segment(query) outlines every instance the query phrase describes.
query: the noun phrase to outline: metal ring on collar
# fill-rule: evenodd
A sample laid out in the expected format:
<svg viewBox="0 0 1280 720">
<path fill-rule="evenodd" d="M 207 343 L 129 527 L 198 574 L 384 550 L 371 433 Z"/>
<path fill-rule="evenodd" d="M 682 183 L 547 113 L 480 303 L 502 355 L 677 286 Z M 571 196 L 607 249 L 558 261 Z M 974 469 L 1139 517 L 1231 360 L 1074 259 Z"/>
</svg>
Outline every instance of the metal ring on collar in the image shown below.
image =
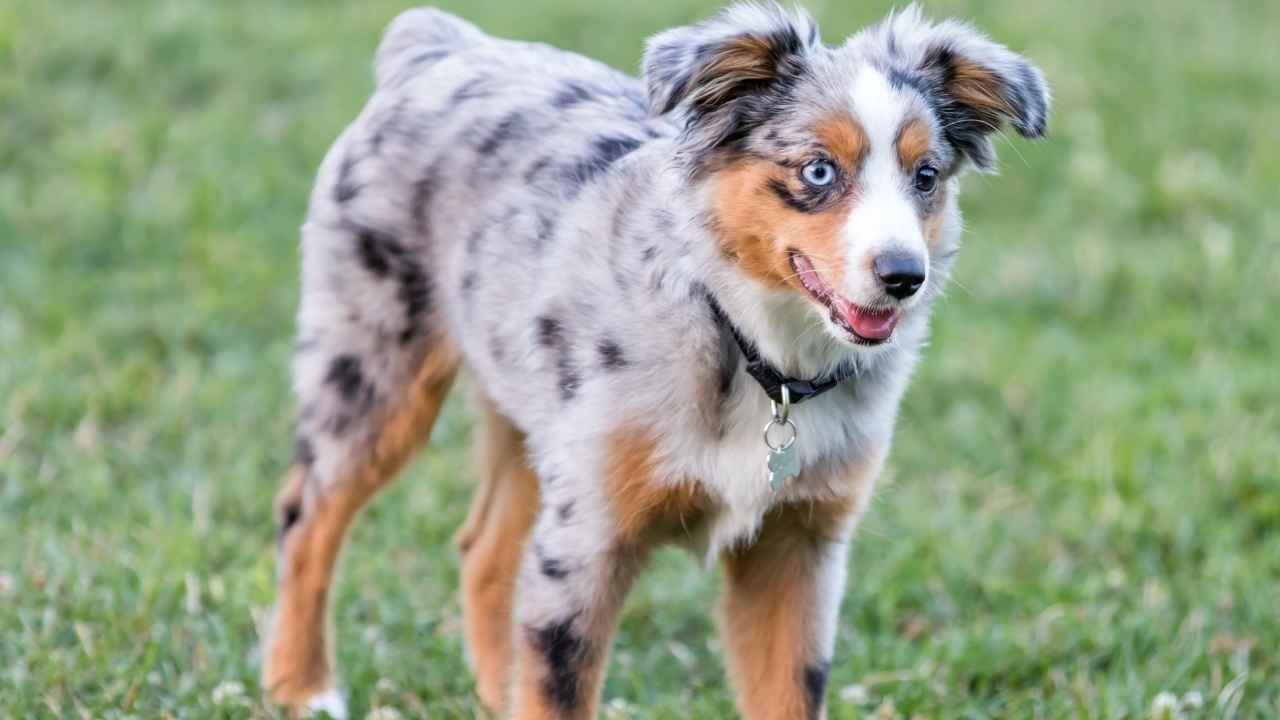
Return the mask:
<svg viewBox="0 0 1280 720">
<path fill-rule="evenodd" d="M 782 452 L 790 448 L 795 442 L 798 435 L 796 425 L 789 419 L 779 421 L 777 418 L 771 420 L 764 428 L 763 433 L 763 438 L 766 445 L 772 452 Z M 776 445 L 771 441 L 770 432 L 774 427 L 784 427 L 790 429 L 790 435 L 785 442 Z"/>
</svg>

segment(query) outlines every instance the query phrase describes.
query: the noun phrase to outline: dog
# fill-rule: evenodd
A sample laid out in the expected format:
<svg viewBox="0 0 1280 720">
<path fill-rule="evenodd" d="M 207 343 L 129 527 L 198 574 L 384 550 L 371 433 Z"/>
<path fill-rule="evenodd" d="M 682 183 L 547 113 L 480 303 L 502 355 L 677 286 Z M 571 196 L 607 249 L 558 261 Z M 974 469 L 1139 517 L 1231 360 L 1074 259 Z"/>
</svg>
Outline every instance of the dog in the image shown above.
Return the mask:
<svg viewBox="0 0 1280 720">
<path fill-rule="evenodd" d="M 736 4 L 703 22 L 662 32 L 648 41 L 639 80 L 577 55 L 543 45 L 492 38 L 463 20 L 433 9 L 411 9 L 391 22 L 376 53 L 376 92 L 323 160 L 302 231 L 302 287 L 293 375 L 299 409 L 292 465 L 277 499 L 279 588 L 273 624 L 264 647 L 264 690 L 286 708 L 343 712 L 327 625 L 327 603 L 343 537 L 355 514 L 426 440 L 459 368 L 466 366 L 478 403 L 479 489 L 459 535 L 465 636 L 481 704 L 513 718 L 584 718 L 594 716 L 619 610 L 651 547 L 674 542 L 723 568 L 721 627 L 739 710 L 751 719 L 822 717 L 849 542 L 889 451 L 897 409 L 926 337 L 930 307 L 945 287 L 960 240 L 959 183 L 966 170 L 994 168 L 993 137 L 1008 127 L 1031 139 L 1045 134 L 1051 99 L 1043 75 L 1030 62 L 958 21 L 932 22 L 911 6 L 831 47 L 808 15 L 769 4 Z"/>
</svg>

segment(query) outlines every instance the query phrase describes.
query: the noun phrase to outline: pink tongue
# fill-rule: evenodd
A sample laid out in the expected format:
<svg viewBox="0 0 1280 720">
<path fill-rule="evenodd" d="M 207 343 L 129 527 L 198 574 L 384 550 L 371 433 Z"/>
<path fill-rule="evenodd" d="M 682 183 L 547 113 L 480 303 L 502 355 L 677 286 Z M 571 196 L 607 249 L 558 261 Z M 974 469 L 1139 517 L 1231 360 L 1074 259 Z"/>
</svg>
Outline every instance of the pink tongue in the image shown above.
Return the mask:
<svg viewBox="0 0 1280 720">
<path fill-rule="evenodd" d="M 888 338 L 895 328 L 899 318 L 899 313 L 896 309 L 877 310 L 873 311 L 861 308 L 840 297 L 835 297 L 833 303 L 837 311 L 853 329 L 858 335 L 870 340 L 883 340 Z"/>
</svg>

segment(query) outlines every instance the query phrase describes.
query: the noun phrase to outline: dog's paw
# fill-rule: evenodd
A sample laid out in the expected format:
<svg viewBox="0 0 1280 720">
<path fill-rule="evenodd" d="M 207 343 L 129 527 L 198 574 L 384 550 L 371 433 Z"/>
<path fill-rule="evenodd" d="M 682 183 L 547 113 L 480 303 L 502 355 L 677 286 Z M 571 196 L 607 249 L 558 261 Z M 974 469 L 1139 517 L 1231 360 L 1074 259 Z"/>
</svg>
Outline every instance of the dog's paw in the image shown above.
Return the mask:
<svg viewBox="0 0 1280 720">
<path fill-rule="evenodd" d="M 328 717 L 334 720 L 346 720 L 348 716 L 346 702 L 341 693 L 335 688 L 331 688 L 313 697 L 305 703 L 303 715 L 307 717 L 318 718 Z"/>
</svg>

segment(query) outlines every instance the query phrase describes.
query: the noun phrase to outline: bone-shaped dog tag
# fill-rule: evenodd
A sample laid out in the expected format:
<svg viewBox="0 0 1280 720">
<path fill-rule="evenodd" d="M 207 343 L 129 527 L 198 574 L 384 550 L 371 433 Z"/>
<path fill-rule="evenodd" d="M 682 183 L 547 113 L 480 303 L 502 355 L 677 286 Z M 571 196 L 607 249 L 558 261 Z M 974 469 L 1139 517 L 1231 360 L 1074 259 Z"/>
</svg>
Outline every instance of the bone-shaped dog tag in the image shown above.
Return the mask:
<svg viewBox="0 0 1280 720">
<path fill-rule="evenodd" d="M 776 492 L 788 481 L 796 476 L 799 471 L 799 459 L 794 443 L 788 443 L 785 447 L 778 449 L 770 449 L 767 460 L 767 465 L 770 472 L 769 483 L 771 491 Z"/>
</svg>

